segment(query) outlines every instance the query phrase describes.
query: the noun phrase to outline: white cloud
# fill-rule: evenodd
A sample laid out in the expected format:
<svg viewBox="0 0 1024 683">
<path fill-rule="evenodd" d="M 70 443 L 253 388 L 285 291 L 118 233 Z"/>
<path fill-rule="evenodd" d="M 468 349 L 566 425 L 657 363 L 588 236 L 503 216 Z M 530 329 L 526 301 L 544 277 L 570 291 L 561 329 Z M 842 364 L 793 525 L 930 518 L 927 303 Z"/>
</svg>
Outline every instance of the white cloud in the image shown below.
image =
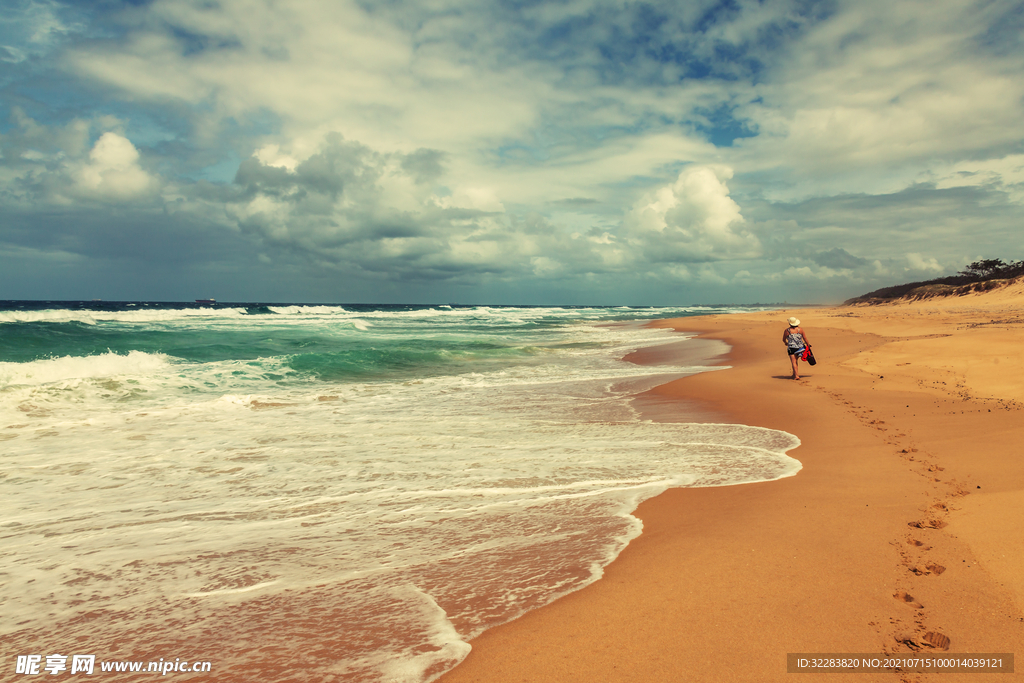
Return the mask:
<svg viewBox="0 0 1024 683">
<path fill-rule="evenodd" d="M 15 108 L 12 117 L 17 127 L 0 136 L 0 181 L 5 187 L 7 200 L 21 203 L 25 206 L 73 205 L 77 202 L 95 203 L 118 202 L 152 198 L 161 181 L 142 168 L 140 153 L 133 143 L 121 133 L 107 130 L 91 142 L 95 130 L 113 127 L 122 128 L 121 122 L 106 115 L 92 120 L 75 119 L 62 126 L 44 126 Z"/>
<path fill-rule="evenodd" d="M 133 144 L 126 138 L 116 133 L 106 132 L 96 142 L 89 154 L 89 161 L 75 170 L 74 174 L 77 188 L 82 195 L 118 199 L 130 199 L 146 193 L 154 186 L 154 179 L 139 166 L 139 153 Z"/>
<path fill-rule="evenodd" d="M 732 175 L 727 167 L 696 166 L 685 169 L 674 183 L 641 200 L 628 215 L 615 216 L 607 228 L 581 232 L 570 222 L 554 222 L 536 213 L 521 215 L 510 212 L 491 187 L 454 185 L 433 154 L 425 149 L 410 155 L 376 152 L 367 146 L 334 134 L 313 154 L 293 166 L 278 163 L 280 150 L 265 150 L 243 163 L 236 179 L 236 196 L 226 197 L 228 213 L 242 230 L 265 242 L 303 252 L 321 262 L 409 278 L 456 279 L 482 272 L 512 279 L 529 276 L 546 279 L 574 277 L 582 273 L 626 273 L 643 271 L 675 278 L 692 276 L 682 263 L 751 258 L 761 249 L 724 182 Z M 707 283 L 727 282 L 710 267 L 696 270 L 698 280 Z M 453 185 L 443 198 L 432 190 L 437 184 Z"/>
<path fill-rule="evenodd" d="M 292 156 L 282 152 L 279 145 L 275 144 L 268 144 L 255 151 L 253 156 L 266 166 L 283 168 L 293 172 L 300 162 Z"/>
<path fill-rule="evenodd" d="M 60 16 L 64 8 L 59 4 L 51 0 L 30 0 L 21 2 L 6 2 L 0 17 L 0 61 L 16 64 L 23 62 L 31 56 L 41 56 L 52 50 L 62 37 L 81 28 L 78 24 L 63 20 Z"/>
<path fill-rule="evenodd" d="M 303 258 L 323 267 L 395 281 L 494 278 L 617 282 L 629 278 L 754 287 L 756 283 L 849 283 L 939 271 L 961 260 L 966 233 L 979 255 L 1019 259 L 1021 253 L 987 253 L 1017 243 L 1019 204 L 1024 201 L 1024 95 L 1018 25 L 1009 20 L 1017 2 L 838 0 L 828 3 L 762 0 L 627 3 L 584 0 L 524 5 L 474 0 L 384 3 L 252 0 L 154 0 L 139 6 L 94 10 L 89 36 L 62 53 L 51 50 L 68 31 L 49 1 L 22 0 L 40 19 L 37 44 L 48 44 L 53 80 L 76 76 L 79 120 L 60 120 L 66 101 L 28 117 L 16 109 L 0 139 L 0 198 L 25 210 L 59 204 L 66 211 L 131 201 L 186 225 L 230 227 L 270 261 Z M 0 55 L 31 84 L 39 53 L 0 34 Z M 118 121 L 97 112 L 120 111 Z"/>
<path fill-rule="evenodd" d="M 788 280 L 806 281 L 827 280 L 839 276 L 840 272 L 827 267 L 821 267 L 813 268 L 804 266 L 802 267 L 790 267 L 785 269 L 779 279 Z"/>
<path fill-rule="evenodd" d="M 1009 2 L 992 2 L 983 7 L 954 0 L 892 3 L 879 0 L 838 4 L 836 15 L 814 27 L 757 88 L 758 99 L 738 111 L 752 119 L 762 135 L 742 141 L 735 163 L 745 170 L 776 168 L 790 186 L 773 188 L 772 198 L 787 199 L 845 192 L 889 193 L 905 188 L 934 164 L 992 154 L 985 151 L 1015 146 L 1024 134 L 1024 81 L 1020 77 L 1019 55 L 998 55 L 984 49 L 985 36 L 1000 12 L 1010 10 Z"/>
<path fill-rule="evenodd" d="M 433 198 L 437 205 L 443 208 L 461 208 L 472 209 L 489 212 L 504 212 L 504 207 L 494 188 L 480 187 L 460 187 L 450 196 Z"/>
<path fill-rule="evenodd" d="M 390 16 L 386 8 L 366 9 L 354 1 L 329 3 L 301 0 L 284 4 L 260 0 L 225 0 L 217 4 L 159 0 L 126 17 L 127 40 L 82 46 L 69 53 L 67 61 L 76 74 L 116 88 L 133 100 L 182 103 L 191 108 L 195 133 L 211 146 L 223 133 L 224 125 L 271 111 L 281 128 L 255 143 L 258 159 L 288 168 L 315 153 L 329 132 L 336 131 L 383 153 L 408 152 L 420 148 L 437 149 L 449 155 L 449 180 L 462 187 L 483 187 L 496 196 L 489 206 L 542 203 L 554 198 L 605 194 L 628 176 L 660 176 L 665 165 L 712 159 L 716 149 L 701 137 L 675 125 L 660 124 L 653 130 L 635 130 L 637 121 L 673 112 L 673 119 L 696 106 L 713 108 L 722 95 L 714 85 L 694 82 L 654 91 L 608 84 L 568 81 L 563 66 L 537 57 L 529 44 L 510 44 L 513 29 L 502 27 L 488 3 L 402 9 L 410 16 Z M 581 16 L 606 9 L 598 3 L 579 3 L 561 8 Z M 181 41 L 180 33 L 199 35 L 205 48 L 192 52 Z M 615 197 L 631 204 L 636 195 Z"/>
<path fill-rule="evenodd" d="M 563 271 L 562 265 L 557 261 L 551 258 L 544 256 L 539 256 L 530 258 L 533 274 L 539 277 L 549 277 L 555 275 L 561 274 Z"/>
<path fill-rule="evenodd" d="M 937 273 L 941 273 L 944 269 L 935 258 L 926 258 L 918 253 L 907 253 L 906 260 L 908 265 L 907 270 L 920 272 Z"/>
<path fill-rule="evenodd" d="M 736 202 L 730 196 L 725 181 L 732 177 L 732 169 L 722 166 L 698 166 L 688 168 L 681 172 L 673 185 L 660 188 L 652 195 L 647 195 L 637 202 L 626 219 L 626 225 L 634 243 L 641 244 L 653 260 L 701 261 L 757 257 L 760 253 L 760 244 L 756 236 L 745 230 L 745 221 Z"/>
<path fill-rule="evenodd" d="M 6 45 L 0 45 L 0 50 L 4 51 L 0 55 L 0 61 L 11 63 L 18 63 L 24 61 L 27 57 L 23 51 L 15 47 Z"/>
<path fill-rule="evenodd" d="M 212 104 L 211 118 L 243 117 L 262 108 L 281 116 L 285 140 L 300 159 L 315 149 L 326 132 L 335 130 L 388 152 L 405 147 L 437 147 L 439 143 L 502 134 L 531 122 L 534 104 L 547 85 L 531 81 L 519 71 L 491 72 L 475 59 L 465 59 L 447 34 L 441 41 L 428 38 L 436 18 L 415 31 L 405 30 L 351 1 L 327 3 L 305 0 L 287 3 L 229 0 L 215 4 L 172 0 L 158 0 L 147 7 L 125 43 L 81 48 L 70 55 L 75 70 L 139 96 L 153 99 L 170 98 L 195 104 L 206 100 Z M 200 36 L 222 46 L 184 54 L 176 31 Z"/>
<path fill-rule="evenodd" d="M 963 187 L 992 187 L 1006 192 L 1010 200 L 1019 204 L 1024 202 L 1024 154 L 1013 154 L 998 158 L 979 160 L 965 160 L 952 164 L 938 166 L 921 175 L 921 180 L 932 181 L 940 189 Z"/>
</svg>

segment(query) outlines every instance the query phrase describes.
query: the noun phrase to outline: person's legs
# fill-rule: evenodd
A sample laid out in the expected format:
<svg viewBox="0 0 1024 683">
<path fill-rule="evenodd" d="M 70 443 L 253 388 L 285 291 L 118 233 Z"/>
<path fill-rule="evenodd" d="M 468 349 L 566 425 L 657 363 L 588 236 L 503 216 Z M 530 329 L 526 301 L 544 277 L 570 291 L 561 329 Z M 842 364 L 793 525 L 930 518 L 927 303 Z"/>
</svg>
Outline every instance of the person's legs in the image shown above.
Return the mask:
<svg viewBox="0 0 1024 683">
<path fill-rule="evenodd" d="M 799 379 L 798 360 L 798 354 L 790 354 L 790 356 L 793 372 L 792 379 Z"/>
</svg>

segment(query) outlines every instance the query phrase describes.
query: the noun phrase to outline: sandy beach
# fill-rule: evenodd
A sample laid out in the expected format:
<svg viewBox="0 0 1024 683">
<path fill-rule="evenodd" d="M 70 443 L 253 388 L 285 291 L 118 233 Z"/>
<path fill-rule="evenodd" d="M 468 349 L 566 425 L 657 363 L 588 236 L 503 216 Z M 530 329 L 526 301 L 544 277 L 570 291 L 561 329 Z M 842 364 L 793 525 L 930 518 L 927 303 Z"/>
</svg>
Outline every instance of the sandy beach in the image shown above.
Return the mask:
<svg viewBox="0 0 1024 683">
<path fill-rule="evenodd" d="M 787 679 L 787 653 L 1024 653 L 1024 460 L 1020 443 L 1024 421 L 1024 314 L 1024 283 L 991 292 L 872 307 L 839 307 L 669 320 L 658 323 L 731 347 L 720 363 L 731 368 L 680 379 L 638 397 L 637 404 L 652 419 L 673 419 L 673 405 L 698 406 L 703 421 L 740 423 L 788 431 L 803 443 L 789 454 L 804 464 L 798 475 L 773 482 L 718 488 L 674 489 L 644 503 L 637 511 L 645 530 L 609 567 L 600 581 L 476 638 L 469 658 L 440 679 L 443 683 L 521 681 L 770 681 Z M 789 315 L 799 316 L 820 362 L 814 368 L 802 364 L 802 380 L 792 380 L 781 336 Z M 979 680 L 975 674 L 859 674 L 861 680 Z M 809 680 L 849 680 L 838 674 L 814 674 Z M 642 351 L 629 360 L 644 362 Z"/>
</svg>

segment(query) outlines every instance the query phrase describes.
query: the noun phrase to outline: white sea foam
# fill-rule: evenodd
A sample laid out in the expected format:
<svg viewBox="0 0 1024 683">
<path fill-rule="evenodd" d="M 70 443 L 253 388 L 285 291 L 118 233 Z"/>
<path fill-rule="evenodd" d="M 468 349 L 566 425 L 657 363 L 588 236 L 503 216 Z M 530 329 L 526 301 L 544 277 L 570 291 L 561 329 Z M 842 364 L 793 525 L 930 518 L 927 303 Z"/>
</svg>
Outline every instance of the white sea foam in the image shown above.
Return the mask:
<svg viewBox="0 0 1024 683">
<path fill-rule="evenodd" d="M 229 308 L 209 309 L 197 308 L 195 309 L 144 309 L 128 311 L 78 310 L 61 309 L 22 311 L 14 310 L 0 311 L 0 323 L 25 323 L 38 322 L 61 323 L 75 322 L 92 325 L 102 322 L 144 323 L 149 322 L 173 322 L 193 320 L 226 319 L 236 319 L 248 316 L 245 308 Z"/>
<path fill-rule="evenodd" d="M 170 364 L 169 356 L 138 351 L 131 351 L 125 354 L 110 352 L 94 356 L 76 357 L 69 356 L 43 359 L 24 363 L 0 362 L 0 386 L 37 385 L 45 385 L 89 378 L 112 378 L 128 376 L 136 377 L 168 372 Z"/>
<path fill-rule="evenodd" d="M 45 310 L 14 310 L 0 311 L 0 324 L 8 323 L 45 322 L 59 323 L 76 322 L 93 325 L 104 322 L 140 323 L 217 322 L 241 322 L 247 325 L 266 323 L 280 324 L 289 319 L 327 321 L 334 319 L 358 318 L 393 321 L 442 318 L 465 319 L 477 318 L 488 323 L 518 324 L 550 318 L 565 320 L 594 320 L 613 315 L 618 317 L 633 310 L 642 315 L 647 309 L 617 308 L 507 307 L 478 306 L 453 308 L 447 305 L 430 308 L 412 308 L 408 310 L 373 310 L 333 305 L 269 305 L 270 315 L 251 314 L 246 307 L 151 308 L 141 308 L 134 310 L 102 310 L 57 308 Z M 713 308 L 698 306 L 658 309 L 659 315 L 670 316 L 706 311 L 725 313 L 750 310 L 742 307 L 730 308 Z"/>
</svg>

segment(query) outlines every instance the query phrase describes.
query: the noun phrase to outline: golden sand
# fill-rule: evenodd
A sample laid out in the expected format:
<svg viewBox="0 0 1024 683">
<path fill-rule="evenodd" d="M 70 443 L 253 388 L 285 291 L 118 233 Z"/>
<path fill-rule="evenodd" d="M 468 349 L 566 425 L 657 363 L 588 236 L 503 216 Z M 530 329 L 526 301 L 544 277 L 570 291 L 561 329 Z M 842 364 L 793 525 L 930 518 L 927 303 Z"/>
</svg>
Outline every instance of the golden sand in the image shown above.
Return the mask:
<svg viewBox="0 0 1024 683">
<path fill-rule="evenodd" d="M 992 292 L 872 307 L 840 307 L 678 319 L 658 323 L 731 344 L 726 370 L 688 377 L 659 387 L 638 399 L 638 406 L 663 419 L 673 400 L 703 406 L 705 421 L 727 421 L 785 430 L 800 437 L 803 445 L 789 453 L 805 466 L 798 475 L 780 481 L 719 488 L 671 490 L 639 507 L 645 530 L 606 570 L 600 581 L 475 639 L 471 655 L 442 682 L 783 681 L 799 675 L 786 673 L 787 653 L 1024 653 L 1024 283 Z M 801 366 L 802 379 L 794 382 L 781 337 L 788 316 L 799 316 L 820 362 L 815 367 Z M 979 681 L 978 674 L 876 674 L 814 674 L 806 680 L 825 681 Z"/>
</svg>

